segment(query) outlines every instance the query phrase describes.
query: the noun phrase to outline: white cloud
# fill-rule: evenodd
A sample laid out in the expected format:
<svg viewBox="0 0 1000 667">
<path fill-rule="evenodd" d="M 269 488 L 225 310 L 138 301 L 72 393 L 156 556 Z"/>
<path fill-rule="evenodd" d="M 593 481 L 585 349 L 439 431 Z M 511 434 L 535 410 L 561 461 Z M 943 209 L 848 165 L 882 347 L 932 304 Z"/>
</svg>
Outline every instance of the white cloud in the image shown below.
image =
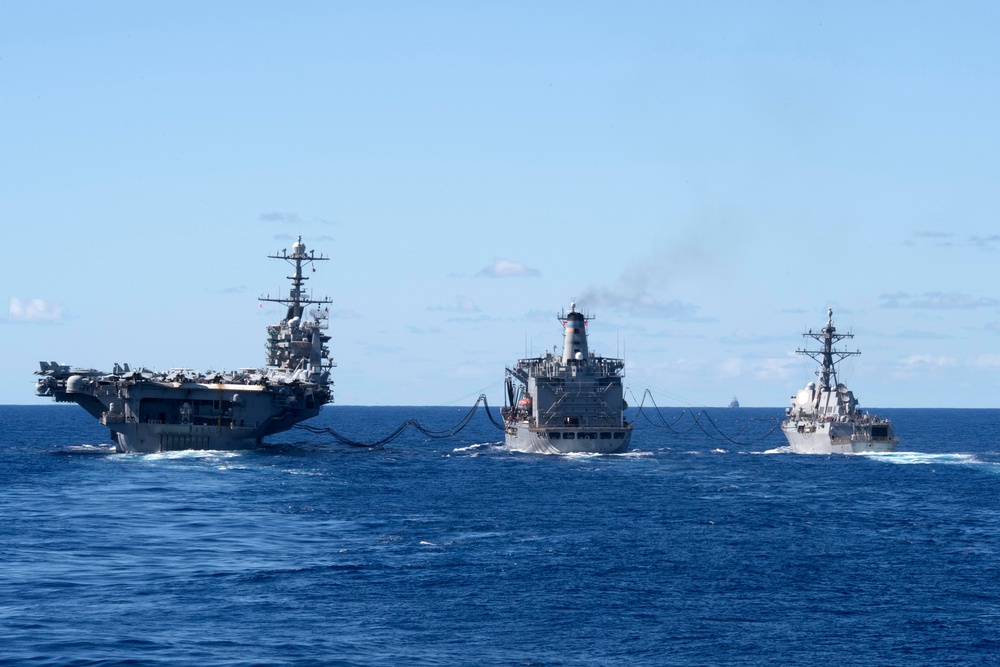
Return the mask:
<svg viewBox="0 0 1000 667">
<path fill-rule="evenodd" d="M 793 371 L 799 366 L 792 358 L 768 358 L 756 361 L 754 365 L 754 374 L 758 379 L 767 380 L 789 378 L 793 376 Z"/>
<path fill-rule="evenodd" d="M 456 295 L 453 304 L 445 306 L 431 306 L 427 310 L 436 311 L 440 311 L 460 313 L 478 313 L 482 311 L 477 304 L 471 299 L 463 295 Z"/>
<path fill-rule="evenodd" d="M 46 301 L 38 298 L 25 300 L 12 296 L 9 301 L 8 320 L 18 322 L 38 322 L 47 323 L 59 321 L 64 318 L 64 307 L 60 304 Z"/>
<path fill-rule="evenodd" d="M 274 222 L 292 224 L 298 225 L 302 222 L 302 218 L 298 214 L 290 212 L 283 212 L 273 211 L 268 213 L 264 213 L 259 216 L 259 219 L 264 222 Z"/>
<path fill-rule="evenodd" d="M 476 276 L 507 278 L 505 277 L 535 277 L 540 275 L 539 271 L 517 262 L 497 258 L 488 266 L 479 271 Z"/>
<path fill-rule="evenodd" d="M 791 377 L 795 361 L 787 358 L 762 358 L 758 359 L 736 358 L 728 358 L 718 363 L 717 370 L 719 375 L 726 378 L 739 377 L 752 377 L 759 380 L 785 380 Z"/>
<path fill-rule="evenodd" d="M 944 356 L 936 356 L 920 354 L 915 354 L 900 360 L 900 364 L 906 368 L 911 370 L 915 370 L 925 368 L 938 368 L 953 367 L 957 365 L 957 361 L 953 358 Z"/>
<path fill-rule="evenodd" d="M 975 369 L 979 369 L 990 370 L 1000 368 L 1000 354 L 984 354 L 968 361 L 966 365 Z"/>
<path fill-rule="evenodd" d="M 883 300 L 882 307 L 889 308 L 947 309 L 971 309 L 983 307 L 995 307 L 1000 305 L 1000 300 L 988 297 L 975 297 L 957 292 L 946 293 L 940 292 L 927 292 L 920 297 L 912 296 L 904 292 L 898 292 L 890 294 L 882 294 L 879 298 Z"/>
<path fill-rule="evenodd" d="M 731 358 L 718 363 L 718 370 L 720 375 L 734 377 L 741 376 L 743 367 L 741 359 L 737 358 Z"/>
</svg>

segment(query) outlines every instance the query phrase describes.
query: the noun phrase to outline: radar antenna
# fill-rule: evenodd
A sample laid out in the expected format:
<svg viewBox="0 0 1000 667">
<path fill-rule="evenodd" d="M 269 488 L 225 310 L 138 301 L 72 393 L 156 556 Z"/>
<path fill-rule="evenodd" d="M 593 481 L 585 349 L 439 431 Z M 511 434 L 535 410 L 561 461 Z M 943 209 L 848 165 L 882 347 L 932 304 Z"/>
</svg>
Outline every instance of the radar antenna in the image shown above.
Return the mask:
<svg viewBox="0 0 1000 667">
<path fill-rule="evenodd" d="M 824 346 L 821 350 L 796 349 L 796 353 L 809 356 L 820 364 L 820 368 L 816 373 L 820 380 L 820 389 L 829 391 L 831 387 L 830 381 L 832 377 L 835 387 L 837 383 L 836 365 L 846 357 L 861 355 L 860 351 L 852 351 L 836 350 L 833 346 L 842 339 L 853 338 L 853 333 L 838 334 L 833 324 L 832 317 L 833 309 L 828 307 L 828 321 L 820 332 L 809 331 L 803 334 L 804 337 L 811 337 Z"/>
<path fill-rule="evenodd" d="M 300 234 L 297 241 L 293 244 L 292 253 L 288 254 L 286 249 L 281 250 L 281 254 L 268 255 L 268 258 L 285 260 L 294 266 L 294 274 L 286 277 L 292 281 L 292 289 L 287 297 L 270 298 L 269 296 L 261 296 L 260 301 L 280 303 L 287 306 L 286 322 L 295 318 L 302 318 L 305 306 L 312 304 L 319 305 L 333 303 L 329 297 L 317 298 L 310 296 L 304 288 L 304 281 L 308 280 L 308 276 L 304 276 L 302 270 L 304 266 L 308 266 L 317 261 L 327 261 L 331 258 L 321 255 L 317 257 L 314 250 L 307 253 Z"/>
</svg>

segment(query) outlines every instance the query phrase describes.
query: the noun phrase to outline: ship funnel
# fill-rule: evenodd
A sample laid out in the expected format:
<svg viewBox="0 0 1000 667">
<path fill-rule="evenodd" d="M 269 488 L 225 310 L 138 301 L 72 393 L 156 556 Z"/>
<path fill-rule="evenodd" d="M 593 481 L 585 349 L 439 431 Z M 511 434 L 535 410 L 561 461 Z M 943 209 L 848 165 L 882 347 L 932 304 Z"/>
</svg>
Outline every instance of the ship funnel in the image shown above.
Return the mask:
<svg viewBox="0 0 1000 667">
<path fill-rule="evenodd" d="M 564 348 L 562 359 L 562 364 L 568 364 L 572 361 L 585 362 L 589 356 L 586 327 L 587 318 L 575 310 L 576 303 L 572 303 L 568 314 L 560 318 L 564 326 Z"/>
</svg>

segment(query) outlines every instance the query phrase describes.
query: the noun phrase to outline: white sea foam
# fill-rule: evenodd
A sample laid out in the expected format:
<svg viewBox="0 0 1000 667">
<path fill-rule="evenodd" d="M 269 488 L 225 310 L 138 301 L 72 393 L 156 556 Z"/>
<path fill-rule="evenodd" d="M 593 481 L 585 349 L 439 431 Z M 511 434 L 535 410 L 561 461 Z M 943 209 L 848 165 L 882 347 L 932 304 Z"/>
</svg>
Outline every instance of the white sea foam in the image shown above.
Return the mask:
<svg viewBox="0 0 1000 667">
<path fill-rule="evenodd" d="M 129 454 L 129 456 L 141 456 L 143 460 L 154 462 L 160 461 L 167 462 L 202 461 L 209 463 L 218 462 L 220 466 L 232 468 L 233 464 L 225 465 L 225 461 L 243 456 L 243 451 L 197 450 L 182 450 L 178 451 L 138 454 Z"/>
<path fill-rule="evenodd" d="M 647 458 L 655 456 L 652 451 L 634 450 L 630 450 L 625 452 L 617 454 L 611 454 L 611 456 L 617 456 L 627 458 Z"/>
<path fill-rule="evenodd" d="M 896 464 L 913 465 L 927 465 L 931 464 L 954 465 L 967 465 L 971 464 L 992 465 L 981 461 L 971 454 L 951 453 L 930 453 L 901 451 L 901 452 L 860 453 L 856 455 L 864 456 Z"/>
<path fill-rule="evenodd" d="M 605 457 L 628 458 L 644 458 L 652 456 L 652 452 L 636 450 L 625 451 L 627 452 L 611 453 L 587 452 L 579 452 L 557 453 L 557 455 L 572 458 L 588 458 Z"/>
<path fill-rule="evenodd" d="M 463 447 L 455 448 L 451 451 L 455 453 L 476 452 L 480 450 L 485 450 L 496 447 L 502 446 L 502 443 L 478 443 Z"/>
<path fill-rule="evenodd" d="M 115 445 L 111 444 L 81 444 L 79 445 L 72 445 L 67 447 L 62 451 L 75 454 L 97 454 L 101 455 L 112 454 L 116 451 Z"/>
</svg>

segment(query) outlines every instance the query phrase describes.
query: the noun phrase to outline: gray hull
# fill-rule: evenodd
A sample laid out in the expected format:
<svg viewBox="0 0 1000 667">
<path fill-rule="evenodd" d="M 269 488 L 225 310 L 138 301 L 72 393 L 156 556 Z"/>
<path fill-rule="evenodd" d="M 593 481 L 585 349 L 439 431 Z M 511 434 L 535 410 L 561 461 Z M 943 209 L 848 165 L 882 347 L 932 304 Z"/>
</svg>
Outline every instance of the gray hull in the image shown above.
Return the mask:
<svg viewBox="0 0 1000 667">
<path fill-rule="evenodd" d="M 791 448 L 792 452 L 804 454 L 840 454 L 882 452 L 894 452 L 899 440 L 893 436 L 891 430 L 885 436 L 873 435 L 870 425 L 835 422 L 787 422 L 782 425 L 782 429 Z"/>
<path fill-rule="evenodd" d="M 135 424 L 112 432 L 117 451 L 128 453 L 154 453 L 184 450 L 237 450 L 254 449 L 260 446 L 261 442 L 257 435 L 257 429 L 227 427 L 223 430 L 212 426 L 153 425 Z"/>
<path fill-rule="evenodd" d="M 512 450 L 527 453 L 550 454 L 588 453 L 599 454 L 614 454 L 626 452 L 629 446 L 632 430 L 631 425 L 614 428 L 566 428 L 554 427 L 532 428 L 525 421 L 508 426 L 506 433 L 506 446 Z"/>
<path fill-rule="evenodd" d="M 227 451 L 256 449 L 261 446 L 264 436 L 290 429 L 297 422 L 316 416 L 320 412 L 317 408 L 310 410 L 287 411 L 283 415 L 269 419 L 262 425 L 240 426 L 235 422 L 197 425 L 193 424 L 124 423 L 101 419 L 109 428 L 118 452 L 127 453 L 155 453 L 185 450 L 216 450 Z"/>
</svg>

